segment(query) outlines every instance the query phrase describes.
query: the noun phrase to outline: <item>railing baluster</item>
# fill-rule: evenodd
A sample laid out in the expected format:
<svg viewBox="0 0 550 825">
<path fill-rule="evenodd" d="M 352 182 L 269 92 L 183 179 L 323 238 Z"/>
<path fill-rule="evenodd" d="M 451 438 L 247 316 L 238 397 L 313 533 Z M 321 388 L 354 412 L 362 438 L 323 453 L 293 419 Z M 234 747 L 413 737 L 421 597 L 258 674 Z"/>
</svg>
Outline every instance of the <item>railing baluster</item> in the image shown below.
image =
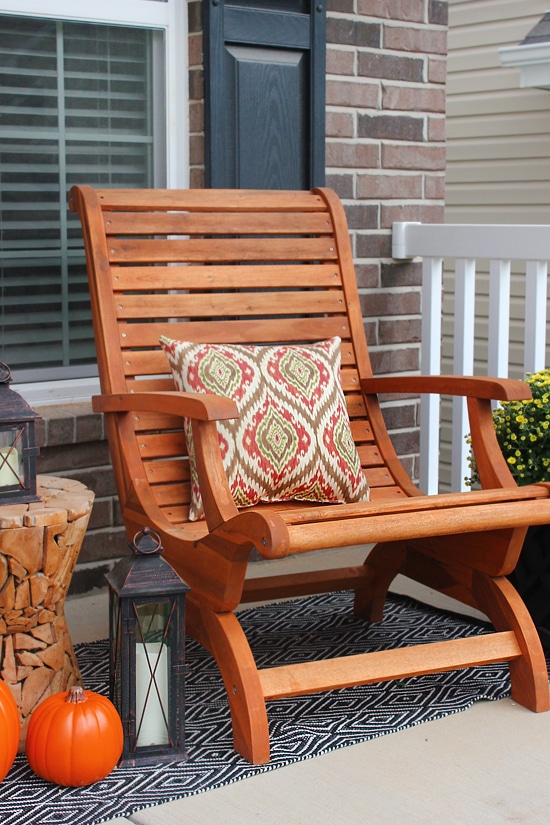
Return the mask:
<svg viewBox="0 0 550 825">
<path fill-rule="evenodd" d="M 474 259 L 460 259 L 456 261 L 455 280 L 455 300 L 453 373 L 459 375 L 473 375 L 474 353 L 475 288 L 476 263 Z M 451 473 L 452 490 L 465 490 L 464 478 L 466 474 L 468 449 L 464 436 L 468 431 L 468 419 L 466 399 L 456 396 L 453 400 L 452 440 L 452 453 L 453 457 Z"/>
<path fill-rule="evenodd" d="M 423 262 L 422 291 L 422 322 L 421 369 L 424 374 L 439 374 L 441 370 L 441 335 L 443 258 L 425 258 Z M 420 471 L 420 488 L 428 494 L 438 493 L 439 464 L 440 400 L 437 395 L 422 395 L 421 403 L 420 452 L 423 458 Z"/>
<path fill-rule="evenodd" d="M 535 261 L 528 261 L 526 267 L 525 331 L 524 372 L 536 372 L 545 368 L 546 330 L 547 275 L 548 270 L 547 262 Z"/>
<path fill-rule="evenodd" d="M 509 353 L 510 299 L 510 274 L 511 266 L 510 261 L 498 260 L 491 260 L 490 264 L 489 287 L 488 349 L 488 374 L 500 377 L 508 377 L 509 365 Z"/>
</svg>

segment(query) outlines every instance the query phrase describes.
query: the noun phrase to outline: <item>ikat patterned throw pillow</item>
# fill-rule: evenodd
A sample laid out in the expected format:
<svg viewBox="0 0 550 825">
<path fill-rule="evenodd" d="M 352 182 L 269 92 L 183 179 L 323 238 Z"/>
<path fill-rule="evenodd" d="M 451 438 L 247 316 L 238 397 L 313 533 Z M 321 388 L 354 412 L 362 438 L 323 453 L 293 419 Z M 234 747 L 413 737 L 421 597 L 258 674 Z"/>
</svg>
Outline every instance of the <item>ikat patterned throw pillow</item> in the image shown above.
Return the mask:
<svg viewBox="0 0 550 825">
<path fill-rule="evenodd" d="M 226 396 L 235 401 L 240 413 L 240 419 L 217 422 L 223 463 L 237 508 L 251 506 L 260 503 L 294 499 L 329 503 L 367 501 L 369 490 L 352 436 L 340 379 L 340 339 L 336 338 L 310 345 L 256 346 L 246 345 L 200 344 L 161 337 L 160 342 L 168 358 L 176 386 L 180 391 L 210 393 Z M 194 453 L 190 420 L 185 420 L 191 468 L 192 496 L 189 518 L 194 521 L 204 516 L 194 459 Z"/>
</svg>

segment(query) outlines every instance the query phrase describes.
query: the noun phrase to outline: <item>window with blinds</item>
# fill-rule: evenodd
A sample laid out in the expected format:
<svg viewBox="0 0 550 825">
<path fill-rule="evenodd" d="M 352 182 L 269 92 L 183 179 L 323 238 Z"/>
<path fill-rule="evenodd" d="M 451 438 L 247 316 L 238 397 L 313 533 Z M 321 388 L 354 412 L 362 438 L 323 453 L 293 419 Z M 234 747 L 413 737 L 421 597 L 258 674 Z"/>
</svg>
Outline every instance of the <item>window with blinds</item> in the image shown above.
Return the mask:
<svg viewBox="0 0 550 825">
<path fill-rule="evenodd" d="M 81 235 L 78 220 L 67 209 L 67 192 L 75 182 L 102 187 L 148 187 L 153 185 L 153 43 L 151 31 L 139 28 L 78 23 L 0 15 L 0 360 L 9 365 L 16 381 L 93 375 L 95 357 Z"/>
</svg>

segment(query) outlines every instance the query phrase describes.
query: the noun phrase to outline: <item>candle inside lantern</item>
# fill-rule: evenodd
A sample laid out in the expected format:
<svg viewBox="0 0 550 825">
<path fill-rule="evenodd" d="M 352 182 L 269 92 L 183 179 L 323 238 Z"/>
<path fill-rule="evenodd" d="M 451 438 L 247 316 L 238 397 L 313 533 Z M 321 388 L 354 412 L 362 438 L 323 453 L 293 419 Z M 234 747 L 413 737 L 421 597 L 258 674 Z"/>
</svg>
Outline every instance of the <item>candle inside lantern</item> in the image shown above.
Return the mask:
<svg viewBox="0 0 550 825">
<path fill-rule="evenodd" d="M 167 646 L 159 642 L 150 642 L 145 644 L 141 643 L 136 645 L 136 733 L 138 731 L 137 746 L 169 744 L 167 724 L 169 711 L 168 700 L 168 651 Z"/>
<path fill-rule="evenodd" d="M 18 454 L 15 448 L 7 447 L 0 447 L 0 487 L 14 485 L 19 482 L 19 459 Z"/>
</svg>

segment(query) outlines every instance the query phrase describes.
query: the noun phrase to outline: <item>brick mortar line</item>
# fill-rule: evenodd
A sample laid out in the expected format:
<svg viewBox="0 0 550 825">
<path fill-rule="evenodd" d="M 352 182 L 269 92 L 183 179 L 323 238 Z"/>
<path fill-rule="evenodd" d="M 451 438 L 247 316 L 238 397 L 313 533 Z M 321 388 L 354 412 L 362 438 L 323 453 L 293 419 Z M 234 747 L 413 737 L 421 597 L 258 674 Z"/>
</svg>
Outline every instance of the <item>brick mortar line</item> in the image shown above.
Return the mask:
<svg viewBox="0 0 550 825">
<path fill-rule="evenodd" d="M 336 10 L 327 10 L 327 19 L 344 20 L 352 22 L 356 21 L 378 23 L 382 26 L 432 30 L 433 29 L 447 31 L 447 25 L 426 21 L 416 21 L 396 20 L 386 17 L 379 17 L 357 11 L 349 12 L 344 12 Z M 538 16 L 534 15 L 534 19 Z"/>
</svg>

